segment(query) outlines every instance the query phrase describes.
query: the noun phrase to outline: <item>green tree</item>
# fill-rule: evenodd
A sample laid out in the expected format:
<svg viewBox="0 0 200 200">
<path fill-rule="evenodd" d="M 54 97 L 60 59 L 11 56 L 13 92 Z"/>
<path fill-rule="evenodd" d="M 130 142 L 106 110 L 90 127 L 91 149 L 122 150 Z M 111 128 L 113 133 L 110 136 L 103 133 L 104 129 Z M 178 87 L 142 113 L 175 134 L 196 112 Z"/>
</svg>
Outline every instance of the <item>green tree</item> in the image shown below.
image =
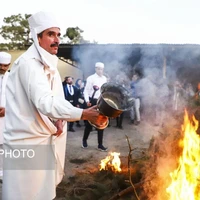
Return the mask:
<svg viewBox="0 0 200 200">
<path fill-rule="evenodd" d="M 29 36 L 30 32 L 30 31 L 27 18 L 28 19 L 31 15 L 30 14 L 26 14 L 23 16 L 20 14 L 16 15 L 11 15 L 10 17 L 6 17 L 3 19 L 4 25 L 0 29 L 0 34 L 3 39 L 8 43 L 9 48 L 16 49 L 25 49 L 26 47 L 26 45 L 30 44 L 31 41 Z"/>
<path fill-rule="evenodd" d="M 66 34 L 65 33 L 63 37 L 66 38 L 67 36 L 70 40 L 69 43 L 72 44 L 87 43 L 89 42 L 85 40 L 84 40 L 82 35 L 81 35 L 84 31 L 82 30 L 78 27 L 69 27 L 68 29 L 67 27 Z"/>
</svg>

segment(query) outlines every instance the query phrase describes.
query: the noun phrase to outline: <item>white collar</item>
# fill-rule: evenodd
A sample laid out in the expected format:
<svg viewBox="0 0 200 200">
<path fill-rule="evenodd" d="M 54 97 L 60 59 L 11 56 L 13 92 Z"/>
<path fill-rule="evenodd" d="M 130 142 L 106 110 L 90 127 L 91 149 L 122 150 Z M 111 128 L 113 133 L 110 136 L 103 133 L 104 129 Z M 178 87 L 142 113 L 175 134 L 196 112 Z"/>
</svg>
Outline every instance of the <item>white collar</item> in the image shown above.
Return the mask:
<svg viewBox="0 0 200 200">
<path fill-rule="evenodd" d="M 53 72 L 53 71 L 55 72 L 57 65 L 58 61 L 58 57 L 55 55 L 53 55 L 49 53 L 41 47 L 40 46 L 38 41 L 37 34 L 35 29 L 31 29 L 31 33 L 33 38 L 34 44 L 38 52 L 41 57 L 42 62 L 44 65 L 49 67 L 49 71 Z"/>
</svg>

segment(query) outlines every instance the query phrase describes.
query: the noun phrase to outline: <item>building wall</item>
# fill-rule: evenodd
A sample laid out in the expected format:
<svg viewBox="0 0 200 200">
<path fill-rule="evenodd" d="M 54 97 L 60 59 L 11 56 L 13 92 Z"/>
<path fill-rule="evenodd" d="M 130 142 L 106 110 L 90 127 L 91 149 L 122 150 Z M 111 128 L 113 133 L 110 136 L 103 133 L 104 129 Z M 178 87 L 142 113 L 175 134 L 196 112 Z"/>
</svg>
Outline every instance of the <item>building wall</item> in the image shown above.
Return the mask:
<svg viewBox="0 0 200 200">
<path fill-rule="evenodd" d="M 64 62 L 60 60 L 58 62 L 58 70 L 60 74 L 62 81 L 63 81 L 66 76 L 72 76 L 74 79 L 74 84 L 76 80 L 76 79 L 81 78 L 82 80 L 83 76 L 82 70 L 79 69 Z"/>
</svg>

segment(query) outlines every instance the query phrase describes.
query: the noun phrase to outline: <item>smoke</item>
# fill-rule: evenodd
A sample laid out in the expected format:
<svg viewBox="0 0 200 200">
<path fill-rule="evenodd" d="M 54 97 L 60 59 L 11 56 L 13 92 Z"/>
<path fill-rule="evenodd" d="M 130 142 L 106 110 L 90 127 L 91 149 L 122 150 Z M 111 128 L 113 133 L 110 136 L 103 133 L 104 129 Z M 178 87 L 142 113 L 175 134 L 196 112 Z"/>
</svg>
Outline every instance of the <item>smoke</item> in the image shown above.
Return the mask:
<svg viewBox="0 0 200 200">
<path fill-rule="evenodd" d="M 147 200 L 168 200 L 166 190 L 169 185 L 170 179 L 169 173 L 175 169 L 180 152 L 178 145 L 178 141 L 180 136 L 180 131 L 174 131 L 174 123 L 177 119 L 172 117 L 174 113 L 179 114 L 184 113 L 184 109 L 187 104 L 187 98 L 185 98 L 185 85 L 190 82 L 195 90 L 197 84 L 200 80 L 200 49 L 199 45 L 132 45 L 87 45 L 80 47 L 74 48 L 73 55 L 76 59 L 84 73 L 85 78 L 93 73 L 95 62 L 104 62 L 105 66 L 105 73 L 110 77 L 111 81 L 119 80 L 121 76 L 126 81 L 125 83 L 128 87 L 133 73 L 138 73 L 140 76 L 137 86 L 137 94 L 141 101 L 141 116 L 144 121 L 148 121 L 153 125 L 157 125 L 163 129 L 164 133 L 155 138 L 153 146 L 150 146 L 150 161 L 145 169 L 144 186 L 144 192 Z M 177 102 L 175 102 L 174 98 L 176 94 L 175 91 L 179 93 L 177 100 Z M 178 88 L 174 87 L 176 82 L 180 83 Z M 169 130 L 165 130 L 167 126 Z M 163 124 L 166 126 L 163 128 Z"/>
<path fill-rule="evenodd" d="M 96 62 L 102 62 L 106 65 L 104 70 L 107 75 L 112 79 L 110 80 L 115 80 L 117 75 L 123 74 L 123 76 L 126 76 L 126 80 L 130 80 L 133 72 L 133 67 L 138 60 L 140 56 L 140 52 L 137 51 L 139 50 L 130 49 L 129 46 L 125 45 L 102 45 L 90 44 L 84 45 L 85 44 L 78 46 L 74 47 L 73 52 L 73 60 L 77 60 L 78 64 L 83 71 L 84 73 L 84 78 L 86 78 L 90 75 L 94 73 L 95 69 L 94 68 Z"/>
<path fill-rule="evenodd" d="M 95 62 L 100 61 L 104 62 L 106 66 L 105 70 L 112 74 L 111 72 L 119 73 L 120 71 L 124 71 L 130 79 L 132 74 L 137 70 L 143 75 L 147 74 L 145 71 L 146 69 L 157 68 L 163 73 L 163 66 L 166 65 L 166 78 L 170 81 L 174 81 L 177 79 L 183 80 L 185 77 L 189 81 L 193 79 L 197 80 L 200 63 L 200 56 L 199 45 L 165 45 L 159 44 L 155 45 L 151 45 L 123 44 L 125 45 L 109 44 L 101 45 L 95 44 L 83 44 L 79 45 L 75 45 L 73 49 L 72 55 L 73 59 L 77 61 L 79 66 L 83 69 L 85 76 L 87 76 L 94 72 L 94 66 Z M 166 63 L 163 62 L 166 58 Z M 162 77 L 164 76 L 162 73 Z"/>
<path fill-rule="evenodd" d="M 143 188 L 145 196 L 144 200 L 145 199 L 152 200 L 168 200 L 169 198 L 168 194 L 167 194 L 166 190 L 171 183 L 170 173 L 177 169 L 178 161 L 182 150 L 179 146 L 179 141 L 182 137 L 181 130 L 181 125 L 178 129 L 174 129 L 174 125 L 178 126 L 176 125 L 179 123 L 173 124 L 172 121 L 174 122 L 174 118 L 172 116 L 170 121 L 169 119 L 167 123 L 171 124 L 164 132 L 153 138 L 150 144 L 149 151 L 149 161 L 146 165 L 144 169 L 144 175 L 143 179 L 144 183 Z"/>
<path fill-rule="evenodd" d="M 183 89 L 187 83 L 191 83 L 194 91 L 197 84 L 200 80 L 200 56 L 199 45 L 165 45 L 161 44 L 153 45 L 136 45 L 138 44 L 129 45 L 103 44 L 105 45 L 91 44 L 82 44 L 80 45 L 76 45 L 73 49 L 73 59 L 77 61 L 79 66 L 83 71 L 84 79 L 95 72 L 95 62 L 103 62 L 105 65 L 104 73 L 108 76 L 110 81 L 118 81 L 119 77 L 124 80 L 123 84 L 128 88 L 130 87 L 130 82 L 133 74 L 137 72 L 140 76 L 140 82 L 137 89 L 138 95 L 142 100 L 142 107 L 147 111 L 143 115 L 148 117 L 148 119 L 155 119 L 159 125 L 162 125 L 162 119 L 165 115 L 165 113 L 160 111 L 169 108 L 166 112 L 173 111 L 174 86 L 175 82 L 179 81 Z M 181 101 L 183 106 L 186 104 L 184 96 Z M 151 112 L 158 109 L 158 113 Z M 161 118 L 158 115 L 162 115 L 161 119 L 157 120 L 157 118 Z M 179 109 L 183 109 L 181 105 Z"/>
</svg>

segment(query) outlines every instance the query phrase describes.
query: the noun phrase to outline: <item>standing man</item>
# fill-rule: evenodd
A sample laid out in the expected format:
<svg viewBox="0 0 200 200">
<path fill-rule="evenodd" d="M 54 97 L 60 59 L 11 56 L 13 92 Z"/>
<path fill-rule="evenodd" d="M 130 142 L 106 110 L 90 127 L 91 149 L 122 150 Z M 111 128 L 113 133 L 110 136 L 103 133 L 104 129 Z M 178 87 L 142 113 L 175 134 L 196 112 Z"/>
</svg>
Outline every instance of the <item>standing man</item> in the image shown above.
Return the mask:
<svg viewBox="0 0 200 200">
<path fill-rule="evenodd" d="M 86 81 L 86 85 L 84 91 L 84 96 L 86 103 L 88 107 L 95 105 L 96 105 L 97 101 L 100 96 L 100 89 L 103 84 L 107 82 L 107 78 L 103 75 L 104 69 L 104 64 L 101 62 L 97 62 L 95 65 L 95 71 L 96 73 L 88 77 Z M 91 131 L 92 131 L 92 125 L 87 121 L 85 126 L 84 133 L 82 141 L 82 148 L 86 148 L 88 147 L 87 140 Z M 104 130 L 97 129 L 98 137 L 98 150 L 103 151 L 107 151 L 107 147 L 106 149 L 103 145 L 103 136 Z"/>
<path fill-rule="evenodd" d="M 123 129 L 123 126 L 122 126 L 124 118 L 124 112 L 123 112 L 117 117 L 116 118 L 116 128 Z M 116 83 L 122 85 L 124 87 L 126 87 L 125 82 L 125 77 L 122 76 L 122 73 L 120 76 L 120 74 L 116 76 Z"/>
<path fill-rule="evenodd" d="M 6 106 L 4 140 L 4 146 L 11 150 L 17 146 L 18 148 L 23 144 L 28 152 L 28 146 L 34 150 L 42 150 L 46 147 L 50 146 L 50 151 L 47 151 L 47 157 L 34 162 L 28 157 L 17 159 L 10 159 L 5 158 L 4 163 L 3 196 L 2 200 L 26 200 L 30 199 L 39 200 L 43 199 L 48 200 L 53 200 L 56 196 L 56 187 L 62 180 L 64 173 L 64 166 L 66 146 L 66 121 L 85 120 L 89 120 L 95 123 L 99 120 L 100 116 L 95 106 L 84 110 L 73 106 L 71 103 L 65 100 L 63 91 L 62 82 L 57 67 L 57 63 L 58 59 L 56 55 L 58 51 L 58 47 L 60 42 L 60 28 L 54 16 L 48 12 L 39 12 L 29 17 L 28 21 L 33 39 L 33 43 L 26 52 L 21 55 L 14 63 L 7 82 L 6 91 Z M 53 168 L 49 169 L 48 154 L 53 155 Z M 40 158 L 36 153 L 35 157 Z M 25 163 L 21 167 L 21 162 Z M 38 164 L 43 164 L 42 167 Z M 103 123 L 103 119 L 100 123 Z"/>
<path fill-rule="evenodd" d="M 11 61 L 11 55 L 8 53 L 4 52 L 0 52 L 0 145 L 4 144 L 3 143 L 3 131 L 4 125 L 5 107 L 6 101 L 5 94 L 5 90 L 7 81 L 9 74 L 8 69 L 10 65 Z"/>
<path fill-rule="evenodd" d="M 78 100 L 80 96 L 80 91 L 77 87 L 73 85 L 73 78 L 71 76 L 67 76 L 66 78 L 65 76 L 65 82 L 64 80 L 63 86 L 65 97 L 65 99 L 69 101 L 73 106 L 78 107 L 79 107 Z M 75 132 L 74 127 L 73 129 L 74 122 L 69 122 L 69 124 L 68 131 L 73 132 Z"/>
<path fill-rule="evenodd" d="M 0 52 L 0 149 L 2 149 L 3 145 L 3 135 L 5 114 L 5 106 L 6 102 L 5 91 L 7 81 L 9 74 L 8 69 L 10 65 L 11 61 L 11 55 L 8 53 L 4 52 Z M 3 158 L 1 154 L 0 161 L 0 178 L 2 178 L 3 174 Z"/>
<path fill-rule="evenodd" d="M 137 85 L 139 81 L 139 77 L 140 78 L 138 74 L 133 74 L 131 83 L 130 84 L 130 89 L 131 95 L 134 99 L 134 104 L 130 111 L 130 114 L 131 124 L 138 125 L 140 124 L 140 99 L 138 95 L 138 90 Z"/>
</svg>

